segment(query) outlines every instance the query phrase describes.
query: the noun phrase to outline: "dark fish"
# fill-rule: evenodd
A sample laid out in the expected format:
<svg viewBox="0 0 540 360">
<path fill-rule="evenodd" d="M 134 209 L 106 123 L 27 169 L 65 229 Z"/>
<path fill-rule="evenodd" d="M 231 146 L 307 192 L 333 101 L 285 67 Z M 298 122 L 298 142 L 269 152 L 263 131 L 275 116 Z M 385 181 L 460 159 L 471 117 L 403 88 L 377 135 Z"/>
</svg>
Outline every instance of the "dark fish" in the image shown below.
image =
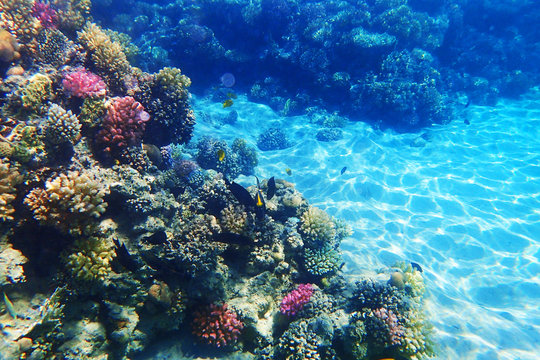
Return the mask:
<svg viewBox="0 0 540 360">
<path fill-rule="evenodd" d="M 287 174 L 287 175 L 291 176 L 292 174 L 292 170 L 290 168 L 286 168 L 285 171 Z"/>
<path fill-rule="evenodd" d="M 139 268 L 139 266 L 127 249 L 124 243 L 120 243 L 120 241 L 116 239 L 112 239 L 115 245 L 115 251 L 117 256 L 116 258 L 122 266 L 131 271 L 134 272 Z"/>
<path fill-rule="evenodd" d="M 144 237 L 142 240 L 149 243 L 154 244 L 162 244 L 166 242 L 167 238 L 167 236 L 165 232 L 163 231 L 159 231 L 151 235 Z"/>
<path fill-rule="evenodd" d="M 254 207 L 255 203 L 249 191 L 242 186 L 234 182 L 228 183 L 228 187 L 231 192 L 238 201 L 239 203 L 248 207 Z"/>
<path fill-rule="evenodd" d="M 469 119 L 465 119 L 464 122 L 466 125 L 470 125 L 470 123 Z"/>
<path fill-rule="evenodd" d="M 240 245 L 252 245 L 253 243 L 252 239 L 246 236 L 229 232 L 225 232 L 223 233 L 215 234 L 213 237 L 213 241 L 219 242 L 222 243 Z"/>
<path fill-rule="evenodd" d="M 341 176 L 342 175 L 346 172 L 347 168 L 346 166 L 342 168 L 340 172 Z"/>
<path fill-rule="evenodd" d="M 264 219 L 265 211 L 266 209 L 262 191 L 259 188 L 256 194 L 254 199 L 255 203 L 255 213 L 258 219 L 260 220 Z"/>
<path fill-rule="evenodd" d="M 470 97 L 469 99 L 468 97 L 467 102 L 464 107 L 465 108 L 467 108 L 471 103 Z"/>
<path fill-rule="evenodd" d="M 420 272 L 424 272 L 423 271 L 420 265 L 414 262 L 411 262 L 411 264 L 412 268 Z"/>
<path fill-rule="evenodd" d="M 275 195 L 276 187 L 275 179 L 276 178 L 272 177 L 268 180 L 267 187 L 267 192 L 266 197 L 267 195 L 267 200 L 270 200 Z"/>
</svg>

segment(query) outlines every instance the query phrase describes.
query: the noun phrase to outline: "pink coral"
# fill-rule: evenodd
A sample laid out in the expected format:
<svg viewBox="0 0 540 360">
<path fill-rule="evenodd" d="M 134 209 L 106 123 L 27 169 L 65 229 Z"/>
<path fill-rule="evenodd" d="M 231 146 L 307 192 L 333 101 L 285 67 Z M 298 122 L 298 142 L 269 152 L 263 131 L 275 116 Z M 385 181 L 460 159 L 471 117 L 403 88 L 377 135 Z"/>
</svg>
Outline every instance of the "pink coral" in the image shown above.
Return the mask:
<svg viewBox="0 0 540 360">
<path fill-rule="evenodd" d="M 314 291 L 312 284 L 300 284 L 296 289 L 292 291 L 283 298 L 281 302 L 280 308 L 280 312 L 288 316 L 293 316 L 299 311 L 303 308 L 303 306 L 309 302 Z"/>
<path fill-rule="evenodd" d="M 228 309 L 227 304 L 219 305 L 211 304 L 209 307 L 201 311 L 195 312 L 193 323 L 193 334 L 209 345 L 213 345 L 217 347 L 224 347 L 233 344 L 237 341 L 240 334 L 244 326 L 242 322 L 238 319 L 237 314 L 233 311 Z"/>
<path fill-rule="evenodd" d="M 400 325 L 397 317 L 392 310 L 383 307 L 373 311 L 374 316 L 383 322 L 388 331 L 388 340 L 391 345 L 400 345 L 402 339 L 404 335 L 404 331 L 402 326 Z"/>
<path fill-rule="evenodd" d="M 104 150 L 108 153 L 117 152 L 127 147 L 140 144 L 145 128 L 145 123 L 150 119 L 150 115 L 145 111 L 142 105 L 129 95 L 125 97 L 117 97 L 112 99 L 112 103 L 108 107 L 107 114 L 102 124 L 102 129 L 98 132 L 96 141 L 100 144 L 104 146 Z"/>
<path fill-rule="evenodd" d="M 79 68 L 74 71 L 65 74 L 62 83 L 65 91 L 71 95 L 82 98 L 100 96 L 105 96 L 107 91 L 105 82 L 97 75 L 83 68 Z"/>
<path fill-rule="evenodd" d="M 49 3 L 35 2 L 32 8 L 32 16 L 38 19 L 41 24 L 44 28 L 57 28 L 58 17 L 57 12 L 51 7 Z"/>
</svg>

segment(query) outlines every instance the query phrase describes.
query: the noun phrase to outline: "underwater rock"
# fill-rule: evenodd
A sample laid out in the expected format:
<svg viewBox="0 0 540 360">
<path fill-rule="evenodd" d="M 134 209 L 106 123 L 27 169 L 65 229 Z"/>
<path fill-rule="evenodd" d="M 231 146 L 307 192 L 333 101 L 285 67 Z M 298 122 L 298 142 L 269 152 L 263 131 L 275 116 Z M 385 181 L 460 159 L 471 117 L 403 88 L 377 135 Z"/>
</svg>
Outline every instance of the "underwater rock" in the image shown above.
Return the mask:
<svg viewBox="0 0 540 360">
<path fill-rule="evenodd" d="M 17 283 L 25 281 L 25 278 L 23 266 L 28 260 L 20 251 L 12 248 L 11 244 L 7 244 L 1 241 L 0 242 L 0 286 Z"/>
</svg>

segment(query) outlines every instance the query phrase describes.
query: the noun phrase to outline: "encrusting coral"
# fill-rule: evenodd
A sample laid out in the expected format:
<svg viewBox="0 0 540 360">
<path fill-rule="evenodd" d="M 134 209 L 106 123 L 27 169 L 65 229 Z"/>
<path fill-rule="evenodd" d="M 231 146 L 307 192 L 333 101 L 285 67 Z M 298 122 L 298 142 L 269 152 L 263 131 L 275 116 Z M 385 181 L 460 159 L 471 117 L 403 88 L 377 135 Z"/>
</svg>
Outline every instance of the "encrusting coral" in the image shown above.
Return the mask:
<svg viewBox="0 0 540 360">
<path fill-rule="evenodd" d="M 63 232 L 78 235 L 94 232 L 97 221 L 108 205 L 103 198 L 109 191 L 107 186 L 102 183 L 95 175 L 88 171 L 81 172 L 77 171 L 71 171 L 66 174 L 63 173 L 52 179 L 47 181 L 44 188 L 33 188 L 23 201 L 32 210 L 35 219 L 42 223 L 51 225 Z"/>
</svg>

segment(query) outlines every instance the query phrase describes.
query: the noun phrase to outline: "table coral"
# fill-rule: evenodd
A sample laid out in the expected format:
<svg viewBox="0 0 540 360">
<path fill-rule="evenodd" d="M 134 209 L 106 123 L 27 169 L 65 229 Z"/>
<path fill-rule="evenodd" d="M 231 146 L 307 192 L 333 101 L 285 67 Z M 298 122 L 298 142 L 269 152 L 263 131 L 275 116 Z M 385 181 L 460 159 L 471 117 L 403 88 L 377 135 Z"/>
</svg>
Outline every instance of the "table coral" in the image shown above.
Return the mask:
<svg viewBox="0 0 540 360">
<path fill-rule="evenodd" d="M 234 310 L 228 309 L 227 304 L 219 305 L 211 304 L 208 308 L 195 312 L 193 323 L 193 332 L 201 341 L 219 348 L 232 345 L 237 342 L 244 325 L 238 318 L 238 316 Z"/>
<path fill-rule="evenodd" d="M 88 171 L 71 171 L 66 174 L 62 173 L 56 177 L 47 181 L 44 188 L 33 188 L 23 201 L 34 214 L 34 218 L 41 223 L 54 226 L 60 231 L 77 235 L 93 232 L 98 219 L 108 206 L 104 199 L 109 190 L 95 175 Z"/>
<path fill-rule="evenodd" d="M 16 168 L 12 166 L 9 162 L 5 162 L 0 158 L 0 220 L 4 221 L 13 219 L 13 214 L 15 210 L 11 204 L 15 200 L 16 194 L 16 186 L 22 181 L 22 177 L 19 173 Z"/>
</svg>

